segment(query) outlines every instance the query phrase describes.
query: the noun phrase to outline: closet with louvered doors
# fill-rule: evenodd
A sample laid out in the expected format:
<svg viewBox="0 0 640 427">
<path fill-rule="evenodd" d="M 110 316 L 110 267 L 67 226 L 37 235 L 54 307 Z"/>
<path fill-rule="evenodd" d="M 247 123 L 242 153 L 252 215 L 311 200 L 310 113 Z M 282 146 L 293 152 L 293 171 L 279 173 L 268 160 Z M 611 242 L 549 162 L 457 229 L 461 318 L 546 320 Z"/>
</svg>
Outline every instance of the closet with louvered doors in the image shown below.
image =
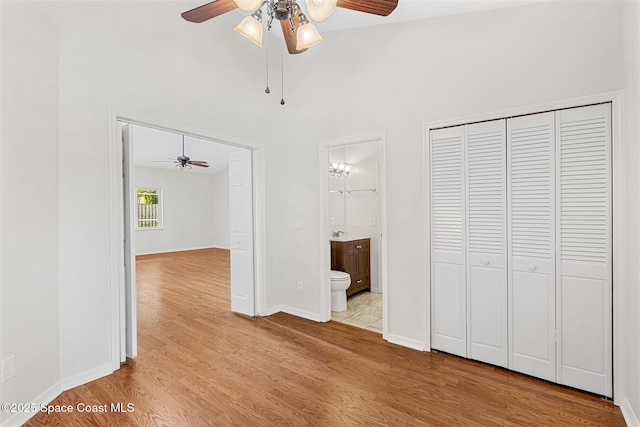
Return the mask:
<svg viewBox="0 0 640 427">
<path fill-rule="evenodd" d="M 431 255 L 432 348 L 504 367 L 533 376 L 610 397 L 612 393 L 612 255 L 611 104 L 600 104 L 434 130 L 430 131 L 431 205 Z"/>
<path fill-rule="evenodd" d="M 432 347 L 446 352 L 505 367 L 507 363 L 507 290 L 506 177 L 505 120 L 492 121 L 431 131 L 431 179 L 432 233 L 431 237 L 432 257 L 431 279 L 432 301 Z"/>
<path fill-rule="evenodd" d="M 557 176 L 556 205 L 557 242 L 556 247 L 556 330 L 558 334 L 557 349 L 557 382 L 569 386 L 612 397 L 612 277 L 612 156 L 611 104 L 600 104 L 586 107 L 556 111 Z"/>
<path fill-rule="evenodd" d="M 555 318 L 556 314 L 555 261 L 555 112 L 550 112 L 507 119 L 508 197 L 509 258 L 508 262 L 509 362 L 509 369 L 551 381 L 556 381 Z"/>
</svg>

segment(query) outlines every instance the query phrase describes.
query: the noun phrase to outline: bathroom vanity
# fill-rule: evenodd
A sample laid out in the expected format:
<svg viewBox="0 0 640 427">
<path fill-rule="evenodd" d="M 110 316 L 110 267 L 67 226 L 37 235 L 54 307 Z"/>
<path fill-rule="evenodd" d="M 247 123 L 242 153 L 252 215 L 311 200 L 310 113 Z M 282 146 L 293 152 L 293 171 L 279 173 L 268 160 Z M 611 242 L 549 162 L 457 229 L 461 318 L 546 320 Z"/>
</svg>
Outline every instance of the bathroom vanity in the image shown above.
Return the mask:
<svg viewBox="0 0 640 427">
<path fill-rule="evenodd" d="M 331 269 L 349 273 L 351 277 L 351 283 L 346 292 L 347 297 L 364 290 L 370 290 L 370 238 L 342 236 L 331 239 Z"/>
</svg>

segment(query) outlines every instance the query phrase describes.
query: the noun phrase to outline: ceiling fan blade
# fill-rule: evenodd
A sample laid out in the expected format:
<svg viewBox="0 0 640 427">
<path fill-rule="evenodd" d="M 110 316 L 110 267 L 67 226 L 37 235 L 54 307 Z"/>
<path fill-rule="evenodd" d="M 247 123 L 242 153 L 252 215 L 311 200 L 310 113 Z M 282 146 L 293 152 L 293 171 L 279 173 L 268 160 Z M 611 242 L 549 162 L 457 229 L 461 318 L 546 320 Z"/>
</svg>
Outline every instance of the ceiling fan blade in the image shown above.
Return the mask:
<svg viewBox="0 0 640 427">
<path fill-rule="evenodd" d="M 189 161 L 188 163 L 194 166 L 205 167 L 209 167 L 208 163 L 203 161 Z"/>
<path fill-rule="evenodd" d="M 216 0 L 206 4 L 185 12 L 180 15 L 186 20 L 195 23 L 200 23 L 235 9 L 238 8 L 234 0 Z"/>
<path fill-rule="evenodd" d="M 306 51 L 308 48 L 297 50 L 296 47 L 297 42 L 296 37 L 296 33 L 291 31 L 290 22 L 287 19 L 280 21 L 283 34 L 287 47 L 289 54 L 298 54 Z M 299 17 L 297 15 L 293 20 L 296 28 L 298 28 Z"/>
<path fill-rule="evenodd" d="M 339 7 L 361 12 L 383 16 L 387 16 L 394 11 L 397 6 L 398 0 L 338 0 L 337 7 Z"/>
</svg>

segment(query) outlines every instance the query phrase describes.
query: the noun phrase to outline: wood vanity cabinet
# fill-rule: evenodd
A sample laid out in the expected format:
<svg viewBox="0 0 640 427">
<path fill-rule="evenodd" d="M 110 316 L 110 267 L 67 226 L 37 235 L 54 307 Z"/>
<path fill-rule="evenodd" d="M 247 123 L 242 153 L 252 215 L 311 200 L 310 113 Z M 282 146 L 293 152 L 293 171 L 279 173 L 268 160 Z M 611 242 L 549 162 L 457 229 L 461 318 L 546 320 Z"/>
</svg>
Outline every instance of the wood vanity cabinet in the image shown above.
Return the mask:
<svg viewBox="0 0 640 427">
<path fill-rule="evenodd" d="M 364 290 L 370 290 L 370 238 L 356 240 L 343 242 L 331 241 L 331 269 L 349 273 L 351 277 L 351 283 L 346 292 L 347 297 Z"/>
</svg>

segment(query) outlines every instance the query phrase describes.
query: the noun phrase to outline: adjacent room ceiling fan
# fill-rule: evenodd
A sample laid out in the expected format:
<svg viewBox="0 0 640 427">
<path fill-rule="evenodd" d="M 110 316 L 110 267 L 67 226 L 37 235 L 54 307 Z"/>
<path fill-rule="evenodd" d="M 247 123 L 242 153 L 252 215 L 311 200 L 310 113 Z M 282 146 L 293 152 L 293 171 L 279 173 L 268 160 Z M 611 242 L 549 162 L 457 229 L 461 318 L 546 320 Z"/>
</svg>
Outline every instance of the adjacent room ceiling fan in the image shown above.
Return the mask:
<svg viewBox="0 0 640 427">
<path fill-rule="evenodd" d="M 261 47 L 263 30 L 262 23 L 263 7 L 266 6 L 267 20 L 267 29 L 270 30 L 274 18 L 280 22 L 289 54 L 299 54 L 323 40 L 295 0 L 216 0 L 183 13 L 182 16 L 185 20 L 196 23 L 200 23 L 238 8 L 253 13 L 247 17 L 234 29 Z M 311 19 L 318 22 L 322 21 L 332 14 L 336 7 L 383 16 L 387 16 L 396 8 L 398 0 L 305 0 L 307 12 Z"/>
<path fill-rule="evenodd" d="M 182 135 L 182 155 L 177 156 L 176 160 L 156 161 L 153 162 L 170 162 L 175 163 L 175 167 L 176 167 L 182 170 L 191 170 L 192 166 L 203 167 L 208 168 L 209 166 L 208 162 L 204 161 L 200 161 L 192 160 L 187 156 L 186 157 L 185 152 L 184 145 L 185 147 L 184 135 Z"/>
</svg>

